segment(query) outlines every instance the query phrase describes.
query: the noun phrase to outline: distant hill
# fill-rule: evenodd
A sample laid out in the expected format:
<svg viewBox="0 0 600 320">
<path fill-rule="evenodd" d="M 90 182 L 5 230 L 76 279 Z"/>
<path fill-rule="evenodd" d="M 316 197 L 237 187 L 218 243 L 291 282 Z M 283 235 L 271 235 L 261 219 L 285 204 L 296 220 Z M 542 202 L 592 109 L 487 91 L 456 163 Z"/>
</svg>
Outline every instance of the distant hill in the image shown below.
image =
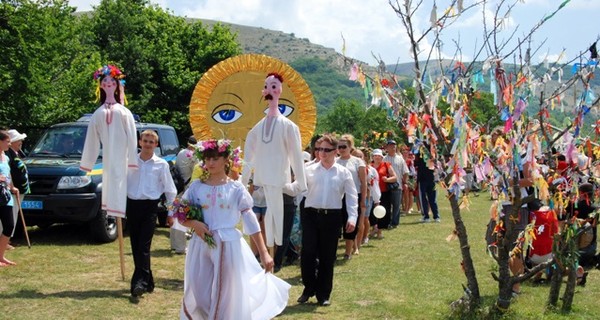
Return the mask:
<svg viewBox="0 0 600 320">
<path fill-rule="evenodd" d="M 237 34 L 237 39 L 244 53 L 262 54 L 277 58 L 287 63 L 300 73 L 308 84 L 316 100 L 318 114 L 325 114 L 338 98 L 355 100 L 365 102 L 363 90 L 358 83 L 348 80 L 348 73 L 350 69 L 350 62 L 344 60 L 343 56 L 334 49 L 311 43 L 308 39 L 298 38 L 292 33 L 290 34 L 258 27 L 253 27 L 202 19 L 192 19 L 196 21 L 200 20 L 204 26 L 209 28 L 218 23 L 229 27 L 232 32 Z M 374 71 L 374 68 L 364 65 L 369 70 Z"/>
</svg>

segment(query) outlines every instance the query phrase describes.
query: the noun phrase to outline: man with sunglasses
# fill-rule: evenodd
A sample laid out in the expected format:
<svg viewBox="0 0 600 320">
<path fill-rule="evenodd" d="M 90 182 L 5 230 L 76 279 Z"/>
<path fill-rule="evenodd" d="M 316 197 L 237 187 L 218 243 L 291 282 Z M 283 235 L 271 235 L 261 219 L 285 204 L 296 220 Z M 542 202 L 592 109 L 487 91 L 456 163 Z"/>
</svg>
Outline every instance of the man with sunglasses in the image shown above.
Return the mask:
<svg viewBox="0 0 600 320">
<path fill-rule="evenodd" d="M 319 152 L 320 162 L 311 165 L 306 168 L 306 178 L 308 189 L 305 201 L 305 208 L 301 215 L 302 231 L 303 229 L 301 260 L 301 274 L 304 286 L 303 294 L 297 300 L 300 304 L 308 302 L 309 298 L 316 295 L 318 302 L 321 306 L 329 306 L 331 293 L 333 285 L 333 272 L 342 218 L 342 200 L 345 194 L 345 199 L 348 216 L 345 226 L 345 232 L 354 232 L 358 216 L 357 212 L 358 204 L 357 191 L 350 171 L 344 167 L 336 163 L 335 159 L 338 142 L 336 138 L 330 135 L 324 135 L 319 141 L 319 147 L 315 149 Z"/>
</svg>

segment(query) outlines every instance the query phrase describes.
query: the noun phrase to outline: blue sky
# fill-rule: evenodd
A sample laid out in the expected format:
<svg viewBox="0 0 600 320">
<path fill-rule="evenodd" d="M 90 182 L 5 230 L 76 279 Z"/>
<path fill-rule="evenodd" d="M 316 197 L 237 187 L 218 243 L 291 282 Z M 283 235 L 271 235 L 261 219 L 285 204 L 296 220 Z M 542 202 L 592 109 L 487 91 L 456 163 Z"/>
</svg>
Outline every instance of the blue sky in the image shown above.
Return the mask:
<svg viewBox="0 0 600 320">
<path fill-rule="evenodd" d="M 381 57 L 386 64 L 410 61 L 409 47 L 403 26 L 387 0 L 285 0 L 151 0 L 156 4 L 171 11 L 176 15 L 215 20 L 294 33 L 296 37 L 308 38 L 311 42 L 342 51 L 342 34 L 346 42 L 346 54 L 372 65 L 376 64 L 374 56 Z M 564 57 L 560 62 L 567 62 L 589 47 L 600 35 L 600 0 L 571 0 L 566 6 L 540 28 L 532 39 L 531 46 L 536 52 L 532 57 L 532 63 L 542 62 L 545 58 L 550 62 L 556 61 L 562 51 L 566 49 Z M 483 8 L 479 6 L 465 12 L 441 33 L 443 57 L 452 57 L 456 51 L 456 42 L 460 43 L 463 61 L 470 61 L 475 55 L 475 51 L 483 42 Z M 516 30 L 513 43 L 506 46 L 512 48 L 517 38 L 522 38 L 542 19 L 557 9 L 564 0 L 508 0 L 507 3 L 516 3 L 512 11 L 503 20 L 503 31 L 499 34 L 498 41 L 506 39 Z M 414 17 L 418 31 L 427 30 L 434 1 L 424 0 Z M 74 0 L 69 3 L 80 11 L 88 11 L 101 0 Z M 488 0 L 485 12 L 490 22 L 500 0 Z M 452 0 L 437 0 L 438 16 L 449 6 Z M 424 54 L 428 52 L 433 34 L 419 46 Z M 476 0 L 464 0 L 464 7 L 471 5 Z M 488 54 L 484 51 L 478 60 L 484 60 Z"/>
</svg>

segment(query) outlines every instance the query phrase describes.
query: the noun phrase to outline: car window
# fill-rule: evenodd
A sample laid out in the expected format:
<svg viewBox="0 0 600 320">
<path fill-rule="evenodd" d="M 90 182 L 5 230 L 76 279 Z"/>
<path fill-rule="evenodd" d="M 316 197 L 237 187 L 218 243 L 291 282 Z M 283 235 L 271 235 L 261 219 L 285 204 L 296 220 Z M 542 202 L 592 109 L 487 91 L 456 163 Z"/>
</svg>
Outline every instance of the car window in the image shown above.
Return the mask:
<svg viewBox="0 0 600 320">
<path fill-rule="evenodd" d="M 179 147 L 178 140 L 174 130 L 166 129 L 160 129 L 160 139 L 163 156 L 166 155 L 177 154 Z"/>
<path fill-rule="evenodd" d="M 87 130 L 87 126 L 61 126 L 48 129 L 42 137 L 34 147 L 31 155 L 41 154 L 63 156 L 78 156 L 80 157 L 83 150 L 84 143 Z"/>
</svg>

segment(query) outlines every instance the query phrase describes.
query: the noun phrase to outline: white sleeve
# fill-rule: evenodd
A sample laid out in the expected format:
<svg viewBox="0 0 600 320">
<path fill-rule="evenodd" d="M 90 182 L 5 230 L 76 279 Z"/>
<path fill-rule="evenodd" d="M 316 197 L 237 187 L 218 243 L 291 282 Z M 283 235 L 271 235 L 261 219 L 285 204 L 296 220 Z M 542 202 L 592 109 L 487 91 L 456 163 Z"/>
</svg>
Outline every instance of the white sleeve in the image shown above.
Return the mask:
<svg viewBox="0 0 600 320">
<path fill-rule="evenodd" d="M 346 171 L 345 175 L 344 184 L 345 196 L 346 206 L 348 214 L 348 218 L 347 222 L 354 224 L 356 226 L 358 215 L 358 196 L 354 181 L 351 174 L 349 170 L 344 170 Z"/>
<path fill-rule="evenodd" d="M 307 187 L 304 169 L 305 169 L 302 151 L 301 137 L 299 129 L 296 125 L 291 122 L 290 123 L 289 127 L 286 131 L 287 138 L 286 145 L 288 150 L 287 151 L 290 160 L 290 164 L 294 173 L 295 180 L 293 184 L 293 195 L 301 194 L 307 190 Z"/>
<path fill-rule="evenodd" d="M 252 210 L 253 202 L 252 197 L 243 185 L 239 182 L 237 192 L 238 204 L 238 208 L 241 213 L 243 229 L 244 234 L 251 235 L 261 231 L 260 225 L 256 216 Z"/>
<path fill-rule="evenodd" d="M 99 128 L 97 128 L 96 117 L 95 118 L 96 112 L 92 116 L 88 125 L 82 156 L 80 164 L 80 169 L 89 173 L 92 169 L 97 160 L 100 149 L 101 142 L 100 139 Z"/>
<path fill-rule="evenodd" d="M 254 153 L 256 145 L 256 137 L 254 127 L 248 133 L 246 137 L 243 153 L 244 159 L 243 158 L 242 181 L 243 185 L 248 185 L 250 176 L 252 172 L 253 166 L 253 161 Z"/>
<path fill-rule="evenodd" d="M 169 165 L 167 162 L 164 162 L 161 174 L 161 181 L 163 189 L 163 193 L 165 194 L 167 206 L 170 206 L 175 199 L 177 194 L 177 190 L 171 175 Z"/>
<path fill-rule="evenodd" d="M 134 168 L 138 168 L 137 159 L 136 154 L 137 156 L 137 131 L 135 125 L 135 121 L 131 112 L 123 106 L 125 108 L 124 119 L 125 123 L 123 124 L 125 129 L 128 154 L 128 167 Z"/>
</svg>

